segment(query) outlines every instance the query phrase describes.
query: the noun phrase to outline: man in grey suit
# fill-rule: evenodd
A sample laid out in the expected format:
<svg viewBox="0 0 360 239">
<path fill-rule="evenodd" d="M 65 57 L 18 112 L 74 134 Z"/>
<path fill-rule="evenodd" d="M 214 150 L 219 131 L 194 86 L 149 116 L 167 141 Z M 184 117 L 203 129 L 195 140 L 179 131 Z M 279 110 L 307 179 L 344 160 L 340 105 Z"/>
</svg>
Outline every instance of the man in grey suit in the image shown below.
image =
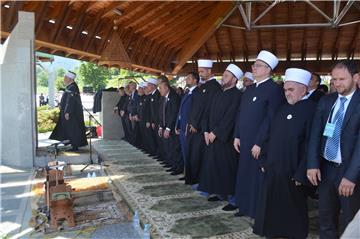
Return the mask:
<svg viewBox="0 0 360 239">
<path fill-rule="evenodd" d="M 335 238 L 339 238 L 341 232 L 353 218 L 360 207 L 360 190 L 359 186 L 360 182 L 360 91 L 357 87 L 356 84 L 359 79 L 359 72 L 354 62 L 349 60 L 345 60 L 335 65 L 332 71 L 332 78 L 336 92 L 325 96 L 320 99 L 313 121 L 312 130 L 308 147 L 308 164 L 307 177 L 312 184 L 319 187 L 320 238 L 328 239 Z M 340 217 L 342 219 L 340 230 L 338 227 Z"/>
</svg>

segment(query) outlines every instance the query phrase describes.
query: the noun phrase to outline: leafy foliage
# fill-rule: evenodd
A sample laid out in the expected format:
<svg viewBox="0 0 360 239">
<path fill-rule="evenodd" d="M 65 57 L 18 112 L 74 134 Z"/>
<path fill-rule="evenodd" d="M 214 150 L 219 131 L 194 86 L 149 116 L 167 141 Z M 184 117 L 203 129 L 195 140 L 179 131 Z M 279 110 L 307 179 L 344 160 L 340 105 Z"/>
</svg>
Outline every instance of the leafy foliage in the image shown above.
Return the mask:
<svg viewBox="0 0 360 239">
<path fill-rule="evenodd" d="M 42 107 L 38 107 L 37 110 L 38 132 L 41 133 L 52 131 L 55 127 L 58 120 L 60 110 L 58 109 L 60 108 L 55 108 L 51 109 L 47 106 L 40 106 Z"/>
</svg>

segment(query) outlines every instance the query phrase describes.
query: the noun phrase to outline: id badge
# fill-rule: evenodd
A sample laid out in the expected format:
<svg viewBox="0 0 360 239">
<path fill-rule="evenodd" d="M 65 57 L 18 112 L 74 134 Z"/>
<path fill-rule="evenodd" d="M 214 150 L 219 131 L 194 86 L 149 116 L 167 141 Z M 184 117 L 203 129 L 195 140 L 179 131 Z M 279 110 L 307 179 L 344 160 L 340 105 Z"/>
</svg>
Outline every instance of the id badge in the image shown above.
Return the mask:
<svg viewBox="0 0 360 239">
<path fill-rule="evenodd" d="M 332 137 L 333 137 L 334 132 L 335 128 L 335 124 L 331 123 L 327 123 L 324 130 L 323 135 L 323 136 Z"/>
</svg>

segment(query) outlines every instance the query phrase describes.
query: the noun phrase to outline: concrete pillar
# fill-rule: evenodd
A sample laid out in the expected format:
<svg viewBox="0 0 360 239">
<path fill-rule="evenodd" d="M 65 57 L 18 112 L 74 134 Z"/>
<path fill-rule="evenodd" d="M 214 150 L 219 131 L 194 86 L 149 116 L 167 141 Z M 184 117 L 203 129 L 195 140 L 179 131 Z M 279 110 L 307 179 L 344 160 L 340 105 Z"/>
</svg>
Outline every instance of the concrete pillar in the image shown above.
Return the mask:
<svg viewBox="0 0 360 239">
<path fill-rule="evenodd" d="M 103 130 L 103 139 L 112 140 L 120 140 L 124 135 L 121 119 L 119 115 L 113 113 L 113 110 L 118 101 L 119 101 L 120 97 L 117 92 L 111 92 L 103 91 L 102 96 L 102 111 L 101 111 Z"/>
<path fill-rule="evenodd" d="M 0 66 L 1 78 L 0 82 L 1 130 L 0 149 L 1 164 L 15 167 L 28 168 L 33 168 L 36 149 L 35 85 L 35 67 L 34 44 L 34 34 L 35 18 L 34 13 L 24 12 L 18 12 L 18 23 L 5 42 L 1 50 L 0 57 Z"/>
</svg>

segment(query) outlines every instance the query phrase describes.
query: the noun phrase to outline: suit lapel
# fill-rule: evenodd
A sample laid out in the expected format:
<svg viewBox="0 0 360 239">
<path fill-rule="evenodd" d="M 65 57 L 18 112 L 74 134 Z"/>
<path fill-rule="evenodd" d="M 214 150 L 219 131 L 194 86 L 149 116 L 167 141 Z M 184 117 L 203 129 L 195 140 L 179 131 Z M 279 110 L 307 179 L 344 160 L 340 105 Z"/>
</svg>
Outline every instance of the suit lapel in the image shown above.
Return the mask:
<svg viewBox="0 0 360 239">
<path fill-rule="evenodd" d="M 345 114 L 343 123 L 342 128 L 343 129 L 344 129 L 350 118 L 354 111 L 358 106 L 360 102 L 360 91 L 357 89 L 352 97 Z"/>
</svg>

